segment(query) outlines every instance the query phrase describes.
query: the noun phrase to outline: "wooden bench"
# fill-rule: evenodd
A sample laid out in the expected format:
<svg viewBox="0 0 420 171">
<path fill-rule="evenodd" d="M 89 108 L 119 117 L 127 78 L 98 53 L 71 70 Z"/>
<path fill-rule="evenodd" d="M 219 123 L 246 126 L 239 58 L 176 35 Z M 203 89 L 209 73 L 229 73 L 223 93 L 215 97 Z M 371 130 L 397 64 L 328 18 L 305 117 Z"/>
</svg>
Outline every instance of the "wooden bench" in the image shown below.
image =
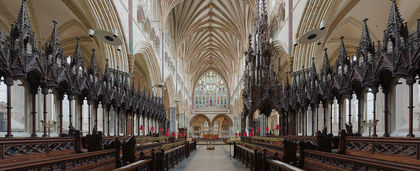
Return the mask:
<svg viewBox="0 0 420 171">
<path fill-rule="evenodd" d="M 345 155 L 333 153 L 324 152 L 313 150 L 305 150 L 304 155 L 305 155 L 304 160 L 304 164 L 303 168 L 306 170 L 313 171 L 336 170 L 397 170 L 419 170 L 420 165 L 416 164 L 409 164 L 389 161 L 383 160 L 367 157 L 356 156 L 350 155 Z"/>
<path fill-rule="evenodd" d="M 341 140 L 345 142 L 340 142 L 342 150 L 346 155 L 359 156 L 377 159 L 409 164 L 420 164 L 420 138 L 408 138 L 386 137 L 377 138 L 363 137 L 346 137 Z"/>
<path fill-rule="evenodd" d="M 277 160 L 269 159 L 265 159 L 265 167 L 264 165 L 263 170 L 273 170 L 290 171 L 303 171 L 303 170 L 294 166 Z"/>
<path fill-rule="evenodd" d="M 251 143 L 242 142 L 242 145 L 246 147 L 255 149 L 264 150 L 266 151 L 268 157 L 278 160 L 280 160 L 288 164 L 297 165 L 298 165 L 298 160 L 300 157 L 300 152 L 298 148 L 297 149 L 298 145 L 295 140 L 292 140 L 288 138 L 280 138 L 272 139 L 265 137 L 253 137 L 247 140 Z M 246 144 L 252 144 L 251 147 Z"/>
<path fill-rule="evenodd" d="M 153 167 L 152 163 L 153 159 L 152 158 L 150 159 L 140 160 L 130 164 L 124 166 L 113 170 L 114 171 L 130 171 L 147 170 L 154 170 Z"/>
<path fill-rule="evenodd" d="M 13 163 L 0 165 L 0 170 L 10 170 L 14 171 L 27 170 L 84 170 L 82 171 L 89 170 L 110 170 L 116 168 L 116 149 L 107 149 L 109 150 L 104 150 L 86 153 L 70 154 L 53 158 L 49 158 L 26 161 L 14 162 Z"/>
<path fill-rule="evenodd" d="M 169 143 L 169 141 L 157 142 L 151 142 L 140 144 L 137 143 L 137 139 L 136 137 L 132 137 L 127 140 L 122 142 L 122 158 L 121 156 L 122 162 L 121 160 L 122 165 L 128 165 L 126 164 L 132 163 L 136 161 L 151 158 L 152 154 L 153 151 L 157 151 L 159 149 L 169 150 L 173 148 L 177 147 L 181 145 L 185 145 L 185 140 L 183 139 L 174 140 L 176 141 L 173 143 Z M 145 141 L 140 141 L 143 142 Z"/>
<path fill-rule="evenodd" d="M 255 164 L 254 155 L 254 151 L 244 146 L 234 143 L 234 153 L 233 157 L 238 159 L 243 164 L 245 164 L 245 166 L 251 168 L 251 170 L 253 169 Z"/>
<path fill-rule="evenodd" d="M 190 142 L 186 141 L 185 144 L 181 144 L 182 142 L 177 142 L 169 144 L 164 145 L 158 150 L 153 149 L 149 158 L 131 163 L 113 170 L 116 171 L 133 171 L 142 170 L 161 171 L 168 170 L 173 167 L 177 164 L 183 159 L 188 157 L 190 152 L 196 148 L 196 142 Z M 176 147 L 172 146 L 175 145 Z"/>
<path fill-rule="evenodd" d="M 0 144 L 1 156 L 0 165 L 12 163 L 18 163 L 22 161 L 28 161 L 40 159 L 51 158 L 59 156 L 63 156 L 77 153 L 77 138 L 71 137 L 58 137 L 56 138 L 26 138 L 0 139 Z"/>
</svg>

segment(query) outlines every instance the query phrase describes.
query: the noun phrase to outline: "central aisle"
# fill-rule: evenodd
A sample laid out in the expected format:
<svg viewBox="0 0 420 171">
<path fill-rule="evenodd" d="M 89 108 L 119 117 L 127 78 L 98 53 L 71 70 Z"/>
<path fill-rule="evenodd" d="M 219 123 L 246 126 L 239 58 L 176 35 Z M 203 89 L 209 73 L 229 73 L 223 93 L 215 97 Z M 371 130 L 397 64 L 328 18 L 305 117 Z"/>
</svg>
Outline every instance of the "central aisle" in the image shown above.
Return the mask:
<svg viewBox="0 0 420 171">
<path fill-rule="evenodd" d="M 175 170 L 184 171 L 198 171 L 196 170 L 205 171 L 229 171 L 240 170 L 238 171 L 245 170 L 251 170 L 242 165 L 237 159 L 230 159 L 225 157 L 229 154 L 229 145 L 216 145 L 214 150 L 206 150 L 206 145 L 197 145 L 197 150 L 194 151 L 188 159 L 182 162 L 179 166 L 175 168 Z M 232 146 L 231 153 L 233 156 L 233 144 Z"/>
</svg>

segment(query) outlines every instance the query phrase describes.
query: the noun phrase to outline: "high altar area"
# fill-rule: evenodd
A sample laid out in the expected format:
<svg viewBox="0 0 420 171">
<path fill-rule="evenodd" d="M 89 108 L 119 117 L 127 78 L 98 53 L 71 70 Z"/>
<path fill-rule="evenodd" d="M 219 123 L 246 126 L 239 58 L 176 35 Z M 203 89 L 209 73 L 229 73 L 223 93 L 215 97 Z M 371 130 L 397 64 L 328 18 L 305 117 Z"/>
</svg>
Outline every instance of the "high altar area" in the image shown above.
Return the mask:
<svg viewBox="0 0 420 171">
<path fill-rule="evenodd" d="M 414 0 L 10 0 L 0 0 L 0 170 L 22 171 L 69 170 L 159 171 L 170 170 L 249 170 L 258 171 L 291 170 L 327 171 L 332 170 L 420 170 L 420 0 Z"/>
</svg>

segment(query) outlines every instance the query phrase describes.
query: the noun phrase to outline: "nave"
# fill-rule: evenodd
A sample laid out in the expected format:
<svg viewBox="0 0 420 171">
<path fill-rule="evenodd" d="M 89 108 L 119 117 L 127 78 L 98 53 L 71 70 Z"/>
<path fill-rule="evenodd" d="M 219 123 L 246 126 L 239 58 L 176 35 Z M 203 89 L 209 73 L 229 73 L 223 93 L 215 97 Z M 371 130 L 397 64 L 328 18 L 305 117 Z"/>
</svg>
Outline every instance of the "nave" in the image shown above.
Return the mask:
<svg viewBox="0 0 420 171">
<path fill-rule="evenodd" d="M 214 150 L 207 150 L 206 145 L 197 145 L 197 150 L 192 153 L 190 158 L 184 161 L 179 166 L 175 167 L 175 171 L 194 171 L 198 170 L 203 171 L 234 171 L 232 170 L 242 171 L 249 170 L 249 168 L 245 168 L 245 165 L 236 160 L 232 158 L 228 158 L 229 152 L 229 145 L 216 145 Z M 233 145 L 231 145 L 231 153 L 233 156 Z"/>
</svg>

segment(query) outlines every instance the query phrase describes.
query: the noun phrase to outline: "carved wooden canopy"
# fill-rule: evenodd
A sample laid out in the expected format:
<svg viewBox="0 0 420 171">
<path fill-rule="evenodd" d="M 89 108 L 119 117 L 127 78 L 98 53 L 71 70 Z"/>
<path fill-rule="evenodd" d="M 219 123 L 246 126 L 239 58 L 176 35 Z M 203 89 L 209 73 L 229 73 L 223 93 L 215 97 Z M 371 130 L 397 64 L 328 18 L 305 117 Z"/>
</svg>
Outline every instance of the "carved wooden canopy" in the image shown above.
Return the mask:
<svg viewBox="0 0 420 171">
<path fill-rule="evenodd" d="M 5 83 L 13 84 L 13 80 L 20 79 L 27 80 L 33 93 L 36 93 L 40 86 L 43 92 L 50 90 L 56 90 L 61 100 L 64 94 L 68 95 L 69 99 L 76 97 L 81 101 L 86 98 L 90 104 L 96 105 L 101 103 L 109 108 L 112 106 L 117 110 L 145 115 L 161 121 L 166 120 L 166 116 L 162 98 L 153 96 L 150 92 L 146 95 L 145 90 L 140 94 L 140 84 L 137 93 L 134 81 L 128 73 L 124 73 L 116 69 L 109 68 L 107 61 L 104 73 L 100 76 L 97 66 L 95 56 L 95 51 L 93 48 L 90 66 L 85 66 L 82 56 L 79 39 L 77 39 L 75 50 L 70 62 L 67 62 L 67 58 L 64 56 L 55 21 L 50 40 L 46 44 L 44 49 L 41 48 L 41 43 L 36 41 L 30 24 L 28 15 L 24 0 L 23 0 L 18 17 L 9 34 L 0 31 L 0 76 L 5 78 Z"/>
<path fill-rule="evenodd" d="M 324 49 L 324 61 L 319 74 L 317 71 L 313 60 L 310 69 L 305 69 L 289 74 L 293 80 L 290 84 L 288 76 L 283 86 L 279 71 L 277 73 L 273 69 L 272 43 L 269 42 L 269 29 L 267 22 L 267 14 L 264 3 L 264 8 L 257 21 L 255 34 L 258 39 L 257 45 L 253 48 L 250 40 L 249 49 L 245 52 L 246 58 L 246 66 L 244 76 L 244 89 L 243 93 L 244 105 L 244 116 L 253 114 L 257 108 L 266 115 L 270 115 L 272 109 L 289 113 L 293 113 L 299 110 L 305 110 L 310 106 L 317 106 L 321 102 L 326 104 L 335 98 L 340 99 L 356 93 L 359 99 L 365 89 L 369 88 L 374 92 L 378 92 L 379 85 L 386 93 L 392 85 L 395 79 L 403 78 L 407 80 L 407 84 L 411 84 L 415 83 L 415 77 L 420 76 L 420 20 L 418 20 L 418 26 L 415 32 L 409 33 L 406 22 L 402 19 L 395 1 L 393 0 L 387 27 L 384 31 L 383 40 L 376 43 L 371 40 L 367 23 L 367 19 L 362 20 L 364 23 L 359 45 L 357 48 L 355 56 L 349 56 L 344 45 L 344 38 L 341 36 L 341 41 L 339 55 L 337 59 L 335 67 L 331 66 L 328 59 L 327 49 Z"/>
</svg>

